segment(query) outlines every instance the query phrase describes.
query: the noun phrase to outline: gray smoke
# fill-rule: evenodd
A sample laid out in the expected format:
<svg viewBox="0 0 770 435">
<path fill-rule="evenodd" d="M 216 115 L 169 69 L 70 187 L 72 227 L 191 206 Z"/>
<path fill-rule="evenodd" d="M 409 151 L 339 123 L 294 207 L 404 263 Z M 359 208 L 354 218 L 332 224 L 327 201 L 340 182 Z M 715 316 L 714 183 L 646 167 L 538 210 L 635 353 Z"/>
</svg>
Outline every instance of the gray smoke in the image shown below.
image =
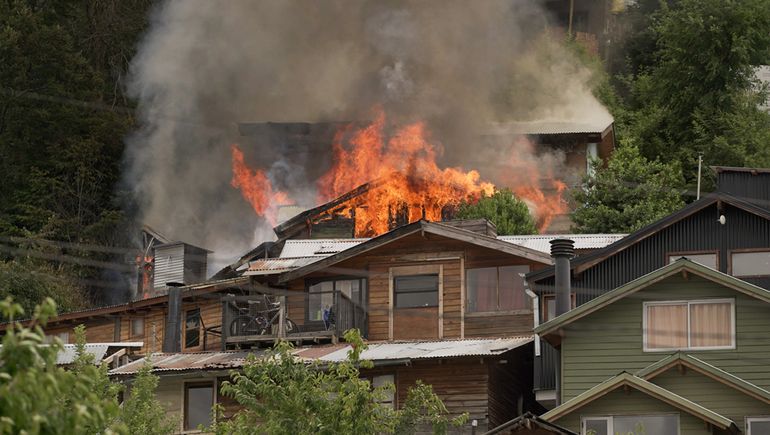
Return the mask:
<svg viewBox="0 0 770 435">
<path fill-rule="evenodd" d="M 547 16 L 530 1 L 481 0 L 360 1 L 170 0 L 158 7 L 133 64 L 130 90 L 139 102 L 142 128 L 128 139 L 126 182 L 134 188 L 142 221 L 174 237 L 216 251 L 222 264 L 252 247 L 256 239 L 270 238 L 269 226 L 256 216 L 237 190 L 231 187 L 230 143 L 240 143 L 250 165 L 267 170 L 275 184 L 307 204 L 312 203 L 315 178 L 327 168 L 330 154 L 309 143 L 305 149 L 259 136 L 242 136 L 239 123 L 364 121 L 371 119 L 373 106 L 383 107 L 391 124 L 425 120 L 435 140 L 443 144 L 442 164 L 460 166 L 479 151 L 479 138 L 491 124 L 515 120 L 550 119 L 581 121 L 610 117 L 607 112 L 591 95 L 588 85 L 590 74 L 567 52 L 546 36 Z M 485 156 L 507 151 L 485 149 Z M 495 177 L 477 166 L 483 177 Z"/>
</svg>

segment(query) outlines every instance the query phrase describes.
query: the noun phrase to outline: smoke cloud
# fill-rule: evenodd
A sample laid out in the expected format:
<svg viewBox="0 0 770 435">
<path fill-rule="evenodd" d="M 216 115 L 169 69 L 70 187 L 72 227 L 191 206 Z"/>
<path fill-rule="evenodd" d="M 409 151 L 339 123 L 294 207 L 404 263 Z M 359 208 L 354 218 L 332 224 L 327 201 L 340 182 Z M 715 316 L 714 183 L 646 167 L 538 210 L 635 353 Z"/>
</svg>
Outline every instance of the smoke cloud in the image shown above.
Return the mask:
<svg viewBox="0 0 770 435">
<path fill-rule="evenodd" d="M 138 99 L 142 127 L 128 139 L 125 180 L 135 191 L 142 221 L 176 238 L 216 251 L 220 265 L 251 248 L 256 241 L 270 239 L 271 231 L 231 185 L 230 143 L 240 143 L 250 166 L 266 169 L 274 184 L 309 205 L 314 199 L 314 181 L 330 164 L 331 149 L 321 153 L 314 143 L 304 147 L 269 139 L 269 134 L 247 134 L 242 123 L 367 121 L 374 106 L 382 107 L 395 123 L 425 120 L 434 140 L 443 144 L 442 164 L 480 170 L 482 176 L 497 181 L 495 172 L 468 165 L 482 155 L 491 162 L 510 161 L 511 148 L 486 142 L 482 153 L 480 140 L 491 124 L 539 119 L 586 122 L 610 118 L 606 110 L 592 96 L 588 85 L 590 73 L 548 35 L 548 17 L 530 1 L 489 0 L 473 2 L 454 0 L 390 1 L 375 0 L 269 1 L 242 0 L 174 0 L 165 2 L 154 11 L 149 29 L 133 62 L 129 90 Z M 530 153 L 523 158 L 540 164 L 557 165 L 552 155 L 545 163 Z M 329 136 L 334 124 L 307 126 Z M 529 153 L 520 146 L 514 152 Z"/>
</svg>

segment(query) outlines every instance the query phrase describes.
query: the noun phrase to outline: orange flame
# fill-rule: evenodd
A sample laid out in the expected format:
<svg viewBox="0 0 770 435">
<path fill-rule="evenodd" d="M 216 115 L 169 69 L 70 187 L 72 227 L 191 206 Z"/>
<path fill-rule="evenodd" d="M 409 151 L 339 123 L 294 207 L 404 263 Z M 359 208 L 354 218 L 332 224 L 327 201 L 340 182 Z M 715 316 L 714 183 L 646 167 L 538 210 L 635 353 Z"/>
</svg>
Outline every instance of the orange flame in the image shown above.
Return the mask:
<svg viewBox="0 0 770 435">
<path fill-rule="evenodd" d="M 442 148 L 431 143 L 424 123 L 418 122 L 396 129 L 394 134 L 387 134 L 385 113 L 379 109 L 373 122 L 357 130 L 350 125 L 337 131 L 333 142 L 334 164 L 317 182 L 317 204 L 323 204 L 368 183 L 370 188 L 357 196 L 353 196 L 328 214 L 338 216 L 354 216 L 356 237 L 371 237 L 385 233 L 398 224 L 413 222 L 422 218 L 432 221 L 441 221 L 443 211 L 449 211 L 463 200 L 473 200 L 493 193 L 495 188 L 492 183 L 481 180 L 479 172 L 475 170 L 465 171 L 460 168 L 440 168 L 436 160 Z M 535 146 L 522 136 L 510 147 L 511 160 L 498 178 L 511 187 L 515 195 L 526 202 L 536 219 L 540 232 L 549 227 L 555 215 L 567 212 L 567 205 L 562 200 L 562 195 L 567 186 L 556 178 L 549 167 L 533 160 Z M 265 217 L 275 226 L 279 206 L 294 203 L 285 192 L 275 191 L 264 171 L 247 168 L 240 148 L 233 144 L 232 151 L 233 176 L 231 185 L 241 190 L 243 197 L 249 201 L 257 214 Z"/>
<path fill-rule="evenodd" d="M 276 224 L 278 206 L 293 204 L 286 193 L 281 191 L 274 191 L 272 184 L 266 175 L 264 171 L 258 169 L 252 171 L 245 163 L 243 153 L 236 144 L 231 145 L 233 176 L 231 182 L 232 186 L 241 190 L 242 195 L 251 205 L 257 215 L 266 217 L 272 225 Z"/>
<path fill-rule="evenodd" d="M 355 212 L 356 235 L 360 237 L 377 235 L 387 232 L 398 215 L 402 215 L 412 222 L 423 218 L 433 221 L 440 221 L 445 207 L 458 205 L 462 200 L 492 194 L 495 185 L 480 180 L 480 174 L 474 170 L 466 172 L 459 168 L 439 168 L 436 162 L 437 148 L 428 141 L 424 123 L 420 122 L 405 126 L 389 137 L 385 134 L 385 114 L 379 110 L 375 121 L 366 127 L 350 134 L 350 127 L 337 133 L 334 142 L 335 164 L 318 182 L 319 203 L 326 202 L 370 181 L 374 181 L 376 187 L 348 201 L 341 212 Z M 344 139 L 350 135 L 347 147 Z"/>
</svg>

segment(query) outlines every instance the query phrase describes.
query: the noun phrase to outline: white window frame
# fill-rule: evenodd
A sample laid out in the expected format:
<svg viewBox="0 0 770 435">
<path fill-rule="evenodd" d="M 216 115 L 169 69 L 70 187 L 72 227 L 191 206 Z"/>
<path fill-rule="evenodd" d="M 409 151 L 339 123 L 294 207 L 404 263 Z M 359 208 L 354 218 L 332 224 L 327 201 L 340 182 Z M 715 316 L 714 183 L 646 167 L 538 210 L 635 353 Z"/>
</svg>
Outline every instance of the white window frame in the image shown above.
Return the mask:
<svg viewBox="0 0 770 435">
<path fill-rule="evenodd" d="M 613 416 L 585 416 L 581 418 L 581 435 L 587 435 L 586 428 L 586 420 L 598 420 L 607 422 L 607 434 L 614 434 L 613 420 Z"/>
<path fill-rule="evenodd" d="M 759 434 L 752 434 L 750 424 L 755 421 L 758 422 L 770 422 L 770 416 L 753 416 L 749 417 L 745 417 L 745 424 L 746 434 L 748 435 L 761 435 Z"/>
<path fill-rule="evenodd" d="M 643 347 L 643 352 L 667 352 L 679 350 L 690 350 L 694 351 L 736 349 L 736 328 L 735 299 L 731 298 L 721 298 L 719 299 L 678 300 L 674 301 L 651 301 L 643 302 L 642 323 Z M 713 304 L 715 303 L 729 303 L 731 315 L 731 329 L 730 333 L 731 339 L 731 344 L 727 346 L 691 347 L 690 309 L 690 305 L 705 304 Z M 687 347 L 681 348 L 649 348 L 647 330 L 648 330 L 647 319 L 647 307 L 652 306 L 679 305 L 687 304 Z"/>
</svg>

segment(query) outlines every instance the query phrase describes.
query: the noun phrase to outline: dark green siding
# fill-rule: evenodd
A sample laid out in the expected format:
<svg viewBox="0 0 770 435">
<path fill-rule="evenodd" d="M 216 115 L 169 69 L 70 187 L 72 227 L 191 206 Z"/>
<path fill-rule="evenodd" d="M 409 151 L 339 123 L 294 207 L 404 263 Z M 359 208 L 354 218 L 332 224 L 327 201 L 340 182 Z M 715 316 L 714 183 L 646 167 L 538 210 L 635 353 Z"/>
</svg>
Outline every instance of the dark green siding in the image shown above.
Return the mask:
<svg viewBox="0 0 770 435">
<path fill-rule="evenodd" d="M 580 424 L 582 417 L 595 416 L 622 415 L 644 415 L 679 414 L 680 435 L 711 435 L 712 433 L 705 423 L 700 419 L 638 391 L 631 389 L 627 392 L 621 389 L 612 392 L 561 418 L 551 422 L 579 433 L 581 429 Z"/>
<path fill-rule="evenodd" d="M 563 399 L 568 399 L 623 371 L 633 373 L 667 356 L 667 352 L 642 352 L 642 301 L 714 298 L 734 298 L 736 302 L 736 349 L 712 351 L 686 351 L 694 356 L 763 388 L 770 389 L 770 305 L 693 275 L 687 280 L 678 275 L 666 279 L 571 324 L 567 326 L 566 336 L 562 344 L 563 370 Z"/>
</svg>

